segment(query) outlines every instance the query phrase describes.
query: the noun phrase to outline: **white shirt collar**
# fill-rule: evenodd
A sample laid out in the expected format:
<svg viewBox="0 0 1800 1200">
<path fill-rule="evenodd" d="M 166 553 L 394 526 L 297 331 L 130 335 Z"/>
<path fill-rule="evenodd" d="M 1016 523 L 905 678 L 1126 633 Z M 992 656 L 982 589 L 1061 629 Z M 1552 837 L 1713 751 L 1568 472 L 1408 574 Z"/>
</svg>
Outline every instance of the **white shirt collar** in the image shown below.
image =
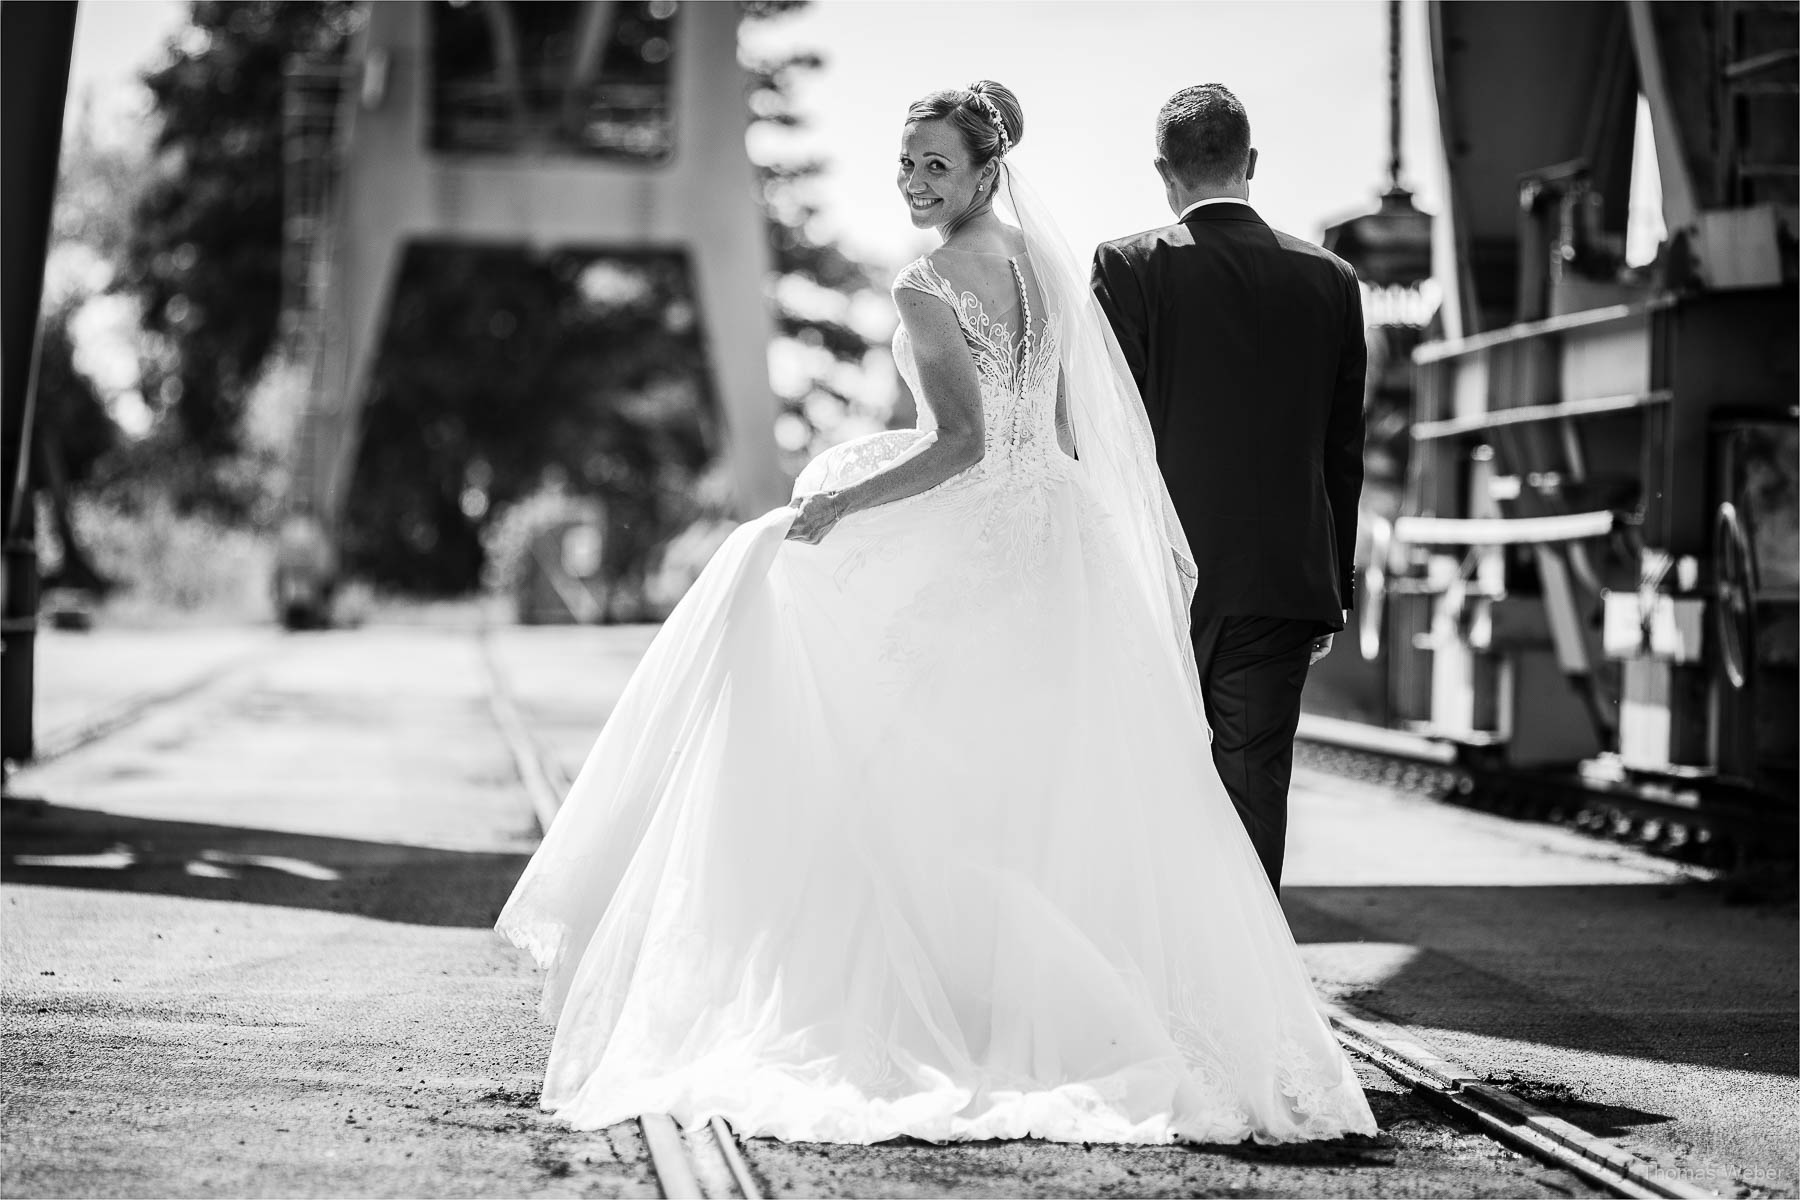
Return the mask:
<svg viewBox="0 0 1800 1200">
<path fill-rule="evenodd" d="M 1183 221 L 1196 210 L 1208 205 L 1228 203 L 1249 206 L 1249 201 L 1233 197 L 1212 197 L 1197 201 L 1186 208 L 1178 215 L 1178 222 Z"/>
</svg>

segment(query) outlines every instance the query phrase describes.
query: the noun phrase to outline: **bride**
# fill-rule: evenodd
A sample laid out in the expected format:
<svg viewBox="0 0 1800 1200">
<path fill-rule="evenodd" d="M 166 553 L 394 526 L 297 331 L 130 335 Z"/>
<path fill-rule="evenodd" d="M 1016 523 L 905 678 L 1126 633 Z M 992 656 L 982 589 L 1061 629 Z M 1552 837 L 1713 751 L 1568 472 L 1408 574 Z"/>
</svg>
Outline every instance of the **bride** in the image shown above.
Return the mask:
<svg viewBox="0 0 1800 1200">
<path fill-rule="evenodd" d="M 745 523 L 727 540 L 652 643 L 497 923 L 548 972 L 542 1011 L 557 1027 L 540 1102 L 581 1129 L 664 1112 L 690 1127 L 718 1114 L 744 1136 L 851 1143 L 1034 1137 L 1073 1142 L 1285 1142 L 1376 1130 L 1355 1074 L 1324 1020 L 1280 908 L 1213 766 L 1186 629 L 1194 566 L 1163 486 L 1134 383 L 1069 251 L 1006 156 L 1023 136 L 1022 111 L 1010 90 L 986 80 L 914 103 L 904 123 L 897 184 L 915 225 L 944 239 L 897 278 L 895 357 L 920 403 L 918 428 L 864 437 L 822 453 L 798 478 L 795 503 Z"/>
</svg>

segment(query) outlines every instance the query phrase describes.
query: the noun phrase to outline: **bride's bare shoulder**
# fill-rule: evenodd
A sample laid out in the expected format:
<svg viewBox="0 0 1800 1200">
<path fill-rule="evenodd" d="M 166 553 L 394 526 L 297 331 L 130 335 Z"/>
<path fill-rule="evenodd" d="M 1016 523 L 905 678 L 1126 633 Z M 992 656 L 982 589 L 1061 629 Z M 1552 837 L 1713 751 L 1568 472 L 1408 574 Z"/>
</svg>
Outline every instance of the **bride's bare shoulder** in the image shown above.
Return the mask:
<svg viewBox="0 0 1800 1200">
<path fill-rule="evenodd" d="M 1016 246 L 992 238 L 996 247 L 943 245 L 918 260 L 959 291 L 970 291 L 985 297 L 992 292 L 1004 296 L 1010 294 L 1013 287 L 1011 262 L 1024 253 L 1023 239 L 1019 238 Z"/>
<path fill-rule="evenodd" d="M 1003 223 L 996 223 L 966 237 L 961 234 L 954 240 L 936 248 L 927 257 L 947 255 L 957 259 L 990 259 L 1009 260 L 1025 252 L 1025 239 L 1021 230 Z"/>
</svg>

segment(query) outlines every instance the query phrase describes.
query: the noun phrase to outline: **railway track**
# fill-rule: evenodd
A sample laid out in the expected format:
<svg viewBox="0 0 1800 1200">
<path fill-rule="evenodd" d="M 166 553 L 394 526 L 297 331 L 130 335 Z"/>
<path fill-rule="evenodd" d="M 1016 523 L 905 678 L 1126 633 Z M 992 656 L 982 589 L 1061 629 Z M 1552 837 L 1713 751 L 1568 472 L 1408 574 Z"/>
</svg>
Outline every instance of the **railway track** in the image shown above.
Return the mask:
<svg viewBox="0 0 1800 1200">
<path fill-rule="evenodd" d="M 1607 1139 L 1598 1137 L 1490 1083 L 1421 1040 L 1417 1034 L 1351 1005 L 1327 1005 L 1327 1017 L 1345 1049 L 1382 1069 L 1445 1112 L 1496 1141 L 1554 1167 L 1565 1168 L 1614 1196 L 1705 1198 L 1713 1194 L 1659 1168 Z M 637 1121 L 661 1189 L 672 1200 L 739 1198 L 758 1200 L 763 1192 L 729 1124 L 716 1117 L 697 1130 L 682 1130 L 666 1115 L 649 1115 Z M 1439 756 L 1419 755 L 1408 758 L 1398 745 L 1386 749 L 1334 746 L 1315 738 L 1307 742 L 1299 758 L 1305 765 L 1410 791 L 1466 797 L 1479 786 L 1479 776 Z M 507 743 L 541 825 L 547 828 L 572 780 L 537 738 L 524 720 L 484 630 L 480 639 L 491 713 Z"/>
<path fill-rule="evenodd" d="M 1303 716 L 1296 748 L 1295 765 L 1512 818 L 1551 822 L 1676 861 L 1733 873 L 1751 872 L 1772 865 L 1792 866 L 1798 826 L 1793 805 L 1772 806 L 1727 787 L 1674 786 L 1634 780 L 1608 779 L 1566 770 L 1511 769 L 1500 763 L 1465 757 L 1444 743 L 1345 721 Z"/>
<path fill-rule="evenodd" d="M 1670 1176 L 1608 1140 L 1599 1138 L 1491 1084 L 1422 1041 L 1417 1034 L 1349 1005 L 1332 1005 L 1326 1014 L 1346 1050 L 1382 1069 L 1445 1112 L 1507 1146 L 1574 1173 L 1613 1196 L 1701 1197 L 1711 1194 L 1685 1180 Z M 1412 752 L 1402 743 L 1347 745 L 1316 734 L 1302 741 L 1296 762 L 1310 769 L 1490 809 L 1495 780 L 1436 751 Z M 757 1178 L 728 1124 L 717 1117 L 695 1130 L 682 1130 L 667 1116 L 649 1115 L 637 1121 L 660 1186 L 665 1196 L 758 1199 L 762 1194 Z M 64 757 L 133 726 L 158 711 L 205 694 L 285 648 L 285 638 L 272 640 L 168 687 L 132 695 L 78 721 L 45 732 L 38 762 Z M 490 714 L 505 741 L 540 824 L 547 828 L 572 780 L 526 723 L 484 631 L 479 637 Z M 1540 787 L 1535 800 L 1551 819 L 1581 803 L 1603 803 L 1564 784 L 1550 796 Z M 1712 845 L 1714 837 L 1695 836 L 1690 851 Z"/>
<path fill-rule="evenodd" d="M 744 1200 L 761 1200 L 761 1192 L 733 1133 L 724 1119 L 716 1117 L 697 1130 L 684 1131 L 666 1114 L 650 1114 L 636 1119 L 663 1194 L 670 1199 L 740 1197 Z M 507 744 L 519 776 L 528 793 L 540 827 L 547 830 L 573 780 L 530 730 L 495 658 L 486 629 L 479 634 L 482 664 L 487 675 L 490 713 Z"/>
<path fill-rule="evenodd" d="M 1461 1124 L 1544 1163 L 1567 1170 L 1612 1195 L 1697 1197 L 1711 1194 L 1688 1181 L 1667 1174 L 1608 1139 L 1595 1136 L 1493 1084 L 1424 1041 L 1418 1033 L 1351 1005 L 1334 1005 L 1326 1013 L 1346 1050 L 1385 1072 Z M 762 1194 L 757 1174 L 729 1126 L 719 1119 L 685 1132 L 664 1115 L 640 1118 L 638 1125 L 663 1194 L 672 1197 L 756 1197 Z M 1477 803 L 1485 783 L 1481 772 L 1433 751 L 1408 755 L 1406 745 L 1343 746 L 1315 736 L 1302 744 L 1298 760 L 1308 768 L 1461 803 Z M 143 692 L 107 706 L 93 715 L 46 732 L 45 759 L 71 754 L 135 725 L 163 709 L 200 699 L 288 648 L 288 639 L 275 638 L 164 689 Z M 484 632 L 478 637 L 489 712 L 504 739 L 540 824 L 548 827 L 571 781 L 561 764 L 531 729 Z"/>
<path fill-rule="evenodd" d="M 35 754 L 27 766 L 42 766 L 137 725 L 155 712 L 194 697 L 224 683 L 256 665 L 267 662 L 286 648 L 286 642 L 273 635 L 230 659 L 197 672 L 170 685 L 132 693 L 77 718 L 44 728 L 36 738 Z"/>
</svg>

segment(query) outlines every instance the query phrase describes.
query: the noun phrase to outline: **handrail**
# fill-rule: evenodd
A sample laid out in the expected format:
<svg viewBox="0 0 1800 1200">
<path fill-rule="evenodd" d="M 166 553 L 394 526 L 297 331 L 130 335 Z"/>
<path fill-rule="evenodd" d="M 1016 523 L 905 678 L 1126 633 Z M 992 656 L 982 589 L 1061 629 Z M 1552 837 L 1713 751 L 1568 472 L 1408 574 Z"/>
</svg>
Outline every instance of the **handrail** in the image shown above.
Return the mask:
<svg viewBox="0 0 1800 1200">
<path fill-rule="evenodd" d="M 1672 402 L 1673 391 L 1663 389 L 1649 392 L 1501 409 L 1473 415 L 1419 423 L 1412 428 L 1411 437 L 1420 441 L 1454 437 L 1514 425 L 1564 418 L 1581 418 L 1619 413 Z"/>
<path fill-rule="evenodd" d="M 1493 546 L 1552 543 L 1604 536 L 1614 529 L 1617 519 L 1612 510 L 1529 518 L 1466 518 L 1400 517 L 1394 521 L 1394 541 L 1412 545 Z"/>
<path fill-rule="evenodd" d="M 1574 330 L 1624 321 L 1645 315 L 1655 306 L 1651 301 L 1614 305 L 1557 316 L 1538 321 L 1520 323 L 1462 338 L 1422 344 L 1413 351 L 1413 361 L 1419 365 L 1475 353 L 1509 343 L 1559 335 Z"/>
</svg>

